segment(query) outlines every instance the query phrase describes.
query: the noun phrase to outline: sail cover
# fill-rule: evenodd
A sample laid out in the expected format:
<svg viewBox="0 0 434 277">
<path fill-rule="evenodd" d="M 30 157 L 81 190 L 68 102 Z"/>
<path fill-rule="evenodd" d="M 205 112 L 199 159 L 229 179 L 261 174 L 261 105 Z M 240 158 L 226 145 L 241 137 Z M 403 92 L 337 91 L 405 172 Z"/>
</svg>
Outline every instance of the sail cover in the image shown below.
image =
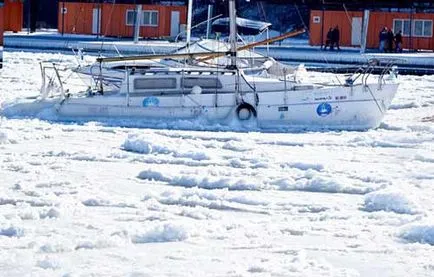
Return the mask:
<svg viewBox="0 0 434 277">
<path fill-rule="evenodd" d="M 257 35 L 261 33 L 272 25 L 271 23 L 253 20 L 237 17 L 236 21 L 237 25 L 237 30 L 239 34 L 244 35 Z M 229 18 L 219 18 L 212 23 L 212 27 L 214 32 L 229 33 Z"/>
</svg>

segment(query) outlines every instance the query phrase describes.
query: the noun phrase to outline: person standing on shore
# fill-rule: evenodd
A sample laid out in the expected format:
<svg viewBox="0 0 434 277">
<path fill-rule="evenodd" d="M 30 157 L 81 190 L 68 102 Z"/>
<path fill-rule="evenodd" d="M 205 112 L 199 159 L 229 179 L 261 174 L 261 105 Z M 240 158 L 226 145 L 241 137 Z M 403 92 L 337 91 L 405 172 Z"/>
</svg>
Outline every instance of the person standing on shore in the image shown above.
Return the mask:
<svg viewBox="0 0 434 277">
<path fill-rule="evenodd" d="M 327 34 L 326 39 L 324 50 L 327 50 L 327 47 L 329 47 L 331 51 L 333 48 L 333 44 L 332 39 L 333 29 L 331 28 L 329 28 L 329 30 Z"/>
<path fill-rule="evenodd" d="M 337 50 L 341 51 L 340 50 L 339 42 L 340 40 L 340 33 L 339 28 L 336 24 L 336 27 L 333 29 L 332 34 L 332 48 L 331 48 L 333 51 L 334 45 L 336 45 Z"/>
<path fill-rule="evenodd" d="M 402 53 L 402 42 L 403 44 L 402 32 L 400 29 L 397 34 L 395 36 L 395 52 L 398 53 Z"/>
<path fill-rule="evenodd" d="M 395 37 L 393 32 L 392 29 L 389 29 L 387 33 L 387 51 L 385 52 L 389 52 L 392 53 L 394 48 L 393 47 L 394 37 Z"/>
<path fill-rule="evenodd" d="M 379 50 L 380 52 L 384 52 L 386 47 L 387 35 L 387 31 L 388 33 L 387 27 L 383 27 L 379 34 Z"/>
</svg>

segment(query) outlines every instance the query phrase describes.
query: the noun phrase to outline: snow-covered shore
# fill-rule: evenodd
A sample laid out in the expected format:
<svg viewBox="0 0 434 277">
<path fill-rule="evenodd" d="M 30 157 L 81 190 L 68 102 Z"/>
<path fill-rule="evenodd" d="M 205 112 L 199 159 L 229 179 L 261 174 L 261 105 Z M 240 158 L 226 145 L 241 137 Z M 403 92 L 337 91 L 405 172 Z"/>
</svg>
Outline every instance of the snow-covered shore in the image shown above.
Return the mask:
<svg viewBox="0 0 434 277">
<path fill-rule="evenodd" d="M 364 65 L 371 59 L 378 59 L 387 61 L 386 64 L 392 60 L 404 71 L 404 67 L 408 72 L 425 72 L 417 74 L 423 74 L 427 72 L 433 72 L 434 68 L 434 53 L 429 51 L 416 53 L 415 52 L 399 53 L 379 53 L 375 50 L 370 50 L 365 54 L 360 54 L 360 48 L 352 47 L 342 47 L 342 51 L 322 51 L 319 46 L 310 46 L 307 39 L 290 38 L 283 41 L 282 44 L 276 44 L 268 46 L 264 45 L 255 47 L 255 51 L 264 55 L 270 56 L 276 59 L 284 62 L 301 63 L 306 63 L 318 66 L 318 65 L 339 67 L 345 65 Z M 23 32 L 17 34 L 13 33 L 6 33 L 5 38 L 5 48 L 35 50 L 33 49 L 63 51 L 71 51 L 71 49 L 84 49 L 85 52 L 90 52 L 99 53 L 103 52 L 109 55 L 117 55 L 120 53 L 127 55 L 166 53 L 170 53 L 186 45 L 183 41 L 171 42 L 164 40 L 143 40 L 136 43 L 130 40 L 125 39 L 105 38 L 98 38 L 92 35 L 76 35 L 66 34 L 63 37 L 54 30 L 47 32 L 38 32 L 30 34 Z"/>
<path fill-rule="evenodd" d="M 434 123 L 424 119 L 434 116 L 434 76 L 400 76 L 402 86 L 380 129 L 363 132 L 299 132 L 285 133 L 219 132 L 226 129 L 222 126 L 206 127 L 217 131 L 180 130 L 198 127 L 198 122 L 180 122 L 176 125 L 157 124 L 154 129 L 117 127 L 113 122 L 66 123 L 46 121 L 36 118 L 0 118 L 0 276 L 300 276 L 434 276 Z M 0 106 L 17 98 L 37 95 L 40 85 L 39 61 L 48 60 L 74 63 L 74 57 L 47 53 L 5 52 L 5 68 L 1 72 Z M 321 80 L 330 80 L 330 74 L 312 73 L 311 77 Z M 177 130 L 162 129 L 157 127 L 171 127 Z"/>
</svg>

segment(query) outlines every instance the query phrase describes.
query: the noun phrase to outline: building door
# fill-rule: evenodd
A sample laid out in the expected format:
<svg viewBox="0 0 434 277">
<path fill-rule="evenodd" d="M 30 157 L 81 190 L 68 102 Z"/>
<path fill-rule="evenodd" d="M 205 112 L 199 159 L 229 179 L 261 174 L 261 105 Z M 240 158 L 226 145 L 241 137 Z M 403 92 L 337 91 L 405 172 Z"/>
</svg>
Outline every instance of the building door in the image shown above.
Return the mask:
<svg viewBox="0 0 434 277">
<path fill-rule="evenodd" d="M 171 14 L 171 28 L 170 35 L 171 37 L 175 37 L 179 34 L 180 30 L 180 12 L 178 11 L 172 11 Z"/>
<path fill-rule="evenodd" d="M 353 17 L 352 20 L 352 25 L 351 44 L 354 46 L 360 46 L 361 44 L 362 23 L 362 17 Z"/>
<path fill-rule="evenodd" d="M 101 9 L 97 8 L 95 8 L 93 9 L 92 26 L 92 34 L 100 34 L 101 26 Z"/>
</svg>

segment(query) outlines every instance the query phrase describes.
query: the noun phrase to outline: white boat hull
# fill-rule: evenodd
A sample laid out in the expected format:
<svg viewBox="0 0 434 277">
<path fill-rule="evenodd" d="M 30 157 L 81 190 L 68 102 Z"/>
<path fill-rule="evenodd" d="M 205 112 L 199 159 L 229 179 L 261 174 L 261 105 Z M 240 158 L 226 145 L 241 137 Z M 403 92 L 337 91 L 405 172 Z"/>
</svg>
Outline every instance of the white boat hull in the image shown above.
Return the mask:
<svg viewBox="0 0 434 277">
<path fill-rule="evenodd" d="M 358 85 L 346 87 L 342 86 L 309 90 L 298 90 L 257 93 L 257 97 L 252 93 L 239 94 L 234 93 L 174 95 L 156 96 L 142 96 L 130 97 L 123 95 L 98 96 L 69 98 L 58 104 L 57 111 L 61 116 L 72 117 L 98 117 L 121 118 L 160 119 L 167 120 L 203 118 L 211 122 L 227 123 L 238 117 L 237 108 L 241 101 L 251 105 L 255 109 L 257 125 L 262 129 L 282 127 L 293 128 L 316 128 L 362 130 L 379 126 L 397 90 L 398 84 L 385 84 L 380 87 L 377 83 L 369 86 Z"/>
</svg>

